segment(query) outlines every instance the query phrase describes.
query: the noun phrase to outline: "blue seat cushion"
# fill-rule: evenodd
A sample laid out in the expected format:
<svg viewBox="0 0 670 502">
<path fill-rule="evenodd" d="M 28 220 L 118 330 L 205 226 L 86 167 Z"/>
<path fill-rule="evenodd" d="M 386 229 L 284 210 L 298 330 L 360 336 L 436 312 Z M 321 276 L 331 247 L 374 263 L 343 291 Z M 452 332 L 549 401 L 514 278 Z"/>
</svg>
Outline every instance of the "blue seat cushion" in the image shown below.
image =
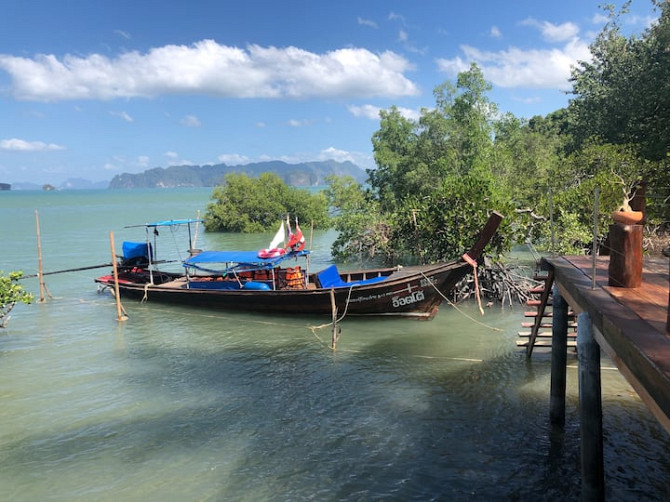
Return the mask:
<svg viewBox="0 0 670 502">
<path fill-rule="evenodd" d="M 368 284 L 379 282 L 387 278 L 384 276 L 375 277 L 363 280 L 347 282 L 342 280 L 336 265 L 330 265 L 330 266 L 318 273 L 317 276 L 320 286 L 325 289 L 330 288 L 337 288 Z"/>
</svg>

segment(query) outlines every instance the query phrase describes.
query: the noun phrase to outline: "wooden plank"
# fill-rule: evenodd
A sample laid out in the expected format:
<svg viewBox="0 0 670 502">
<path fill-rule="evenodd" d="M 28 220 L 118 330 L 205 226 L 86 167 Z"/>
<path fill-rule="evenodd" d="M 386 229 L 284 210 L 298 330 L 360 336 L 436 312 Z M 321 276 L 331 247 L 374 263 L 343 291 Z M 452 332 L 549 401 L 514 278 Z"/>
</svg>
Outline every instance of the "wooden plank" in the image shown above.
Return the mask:
<svg viewBox="0 0 670 502">
<path fill-rule="evenodd" d="M 532 328 L 535 324 L 535 322 L 522 322 L 520 327 L 527 328 Z M 540 329 L 551 329 L 552 325 L 551 323 L 543 323 L 539 325 Z M 575 322 L 568 322 L 568 327 L 571 328 L 575 328 L 577 327 L 577 323 Z"/>
<path fill-rule="evenodd" d="M 538 332 L 535 337 L 542 338 L 551 338 L 553 332 L 549 331 L 544 331 L 546 332 Z M 518 336 L 523 338 L 527 338 L 531 336 L 531 332 L 520 331 L 519 333 L 518 331 Z M 568 332 L 567 336 L 569 337 L 567 338 L 575 338 L 576 336 L 576 332 Z"/>
<path fill-rule="evenodd" d="M 472 247 L 467 253 L 473 260 L 477 260 L 481 255 L 486 246 L 495 234 L 503 218 L 502 214 L 494 210 L 489 217 L 488 221 L 482 230 L 478 239 Z"/>
<path fill-rule="evenodd" d="M 551 339 L 537 339 L 534 345 L 535 347 L 550 348 L 552 347 Z M 528 340 L 516 340 L 516 345 L 520 347 L 528 347 Z M 567 345 L 568 348 L 576 348 L 577 344 L 576 345 L 576 340 L 568 340 Z"/>
</svg>

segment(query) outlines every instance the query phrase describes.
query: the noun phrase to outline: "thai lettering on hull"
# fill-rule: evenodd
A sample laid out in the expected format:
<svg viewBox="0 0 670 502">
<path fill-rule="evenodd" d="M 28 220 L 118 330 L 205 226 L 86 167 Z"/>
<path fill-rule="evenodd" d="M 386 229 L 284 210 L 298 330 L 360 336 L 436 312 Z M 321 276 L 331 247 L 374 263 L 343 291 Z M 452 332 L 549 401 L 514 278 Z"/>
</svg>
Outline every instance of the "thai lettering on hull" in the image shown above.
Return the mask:
<svg viewBox="0 0 670 502">
<path fill-rule="evenodd" d="M 425 300 L 425 296 L 423 291 L 419 290 L 405 296 L 396 296 L 392 298 L 392 304 L 394 308 L 397 308 Z"/>
</svg>

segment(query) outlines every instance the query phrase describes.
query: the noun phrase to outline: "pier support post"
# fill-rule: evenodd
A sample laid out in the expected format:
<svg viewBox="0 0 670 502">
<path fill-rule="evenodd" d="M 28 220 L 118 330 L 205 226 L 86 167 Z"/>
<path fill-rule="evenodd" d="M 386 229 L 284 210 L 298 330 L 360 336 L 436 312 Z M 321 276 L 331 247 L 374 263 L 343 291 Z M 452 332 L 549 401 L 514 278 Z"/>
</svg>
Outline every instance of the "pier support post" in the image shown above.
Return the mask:
<svg viewBox="0 0 670 502">
<path fill-rule="evenodd" d="M 669 287 L 668 302 L 668 310 L 667 315 L 666 330 L 666 334 L 670 336 L 670 289 Z M 663 252 L 664 255 L 670 258 L 670 247 L 664 249 Z M 669 281 L 670 279 L 670 267 L 669 269 Z"/>
<path fill-rule="evenodd" d="M 550 401 L 550 421 L 552 425 L 563 427 L 565 423 L 566 380 L 567 362 L 567 342 L 568 320 L 568 307 L 567 303 L 560 293 L 555 283 L 553 291 L 552 347 L 551 356 L 551 378 Z"/>
<path fill-rule="evenodd" d="M 601 383 L 600 364 L 600 348 L 593 335 L 593 326 L 588 313 L 581 313 L 578 317 L 577 340 L 577 347 L 579 370 L 579 406 L 581 437 L 581 466 L 582 488 L 581 500 L 586 501 L 604 501 L 603 433 L 602 420 Z"/>
</svg>

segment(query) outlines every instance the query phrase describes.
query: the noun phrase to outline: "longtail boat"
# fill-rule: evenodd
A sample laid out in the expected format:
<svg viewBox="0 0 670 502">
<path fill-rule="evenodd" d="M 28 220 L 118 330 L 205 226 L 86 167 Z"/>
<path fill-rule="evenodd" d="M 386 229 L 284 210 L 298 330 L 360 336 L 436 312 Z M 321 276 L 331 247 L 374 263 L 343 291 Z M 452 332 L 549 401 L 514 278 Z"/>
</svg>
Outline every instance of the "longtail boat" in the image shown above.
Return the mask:
<svg viewBox="0 0 670 502">
<path fill-rule="evenodd" d="M 401 266 L 340 272 L 334 264 L 318 272 L 309 273 L 299 261 L 309 256 L 309 251 L 303 249 L 304 240 L 286 248 L 274 248 L 258 251 L 209 251 L 195 252 L 182 263 L 184 271 L 179 273 L 162 271 L 153 256 L 153 248 L 150 242 L 140 243 L 124 243 L 123 255 L 118 265 L 118 289 L 121 296 L 149 302 L 158 302 L 205 308 L 280 314 L 332 314 L 334 303 L 340 315 L 373 316 L 400 316 L 430 319 L 437 313 L 438 307 L 458 282 L 469 273 L 481 258 L 484 249 L 496 232 L 502 218 L 498 212 L 493 212 L 472 248 L 460 258 L 442 263 L 427 265 Z M 146 224 L 147 229 L 165 225 L 185 224 L 189 226 L 197 220 L 181 220 Z M 94 280 L 101 285 L 113 289 L 115 285 L 114 274 L 109 274 Z"/>
</svg>

